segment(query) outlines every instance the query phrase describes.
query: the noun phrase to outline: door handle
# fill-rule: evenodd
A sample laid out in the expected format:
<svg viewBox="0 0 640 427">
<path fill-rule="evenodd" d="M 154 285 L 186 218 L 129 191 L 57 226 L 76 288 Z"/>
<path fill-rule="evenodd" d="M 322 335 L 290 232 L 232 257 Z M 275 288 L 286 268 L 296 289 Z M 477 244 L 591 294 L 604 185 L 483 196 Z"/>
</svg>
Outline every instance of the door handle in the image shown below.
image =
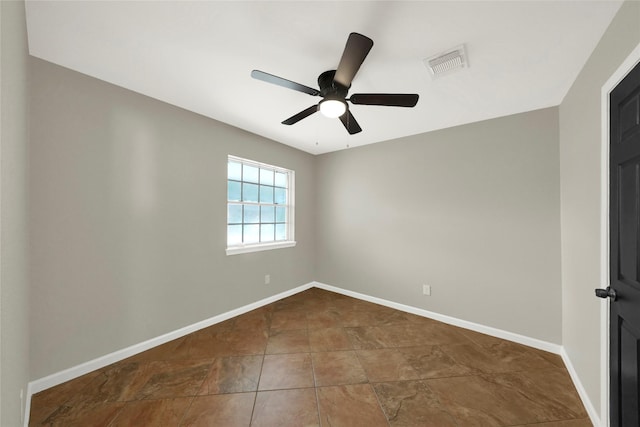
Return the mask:
<svg viewBox="0 0 640 427">
<path fill-rule="evenodd" d="M 602 288 L 595 289 L 595 295 L 600 298 L 607 299 L 605 298 L 610 298 L 612 302 L 613 301 L 617 300 L 617 294 L 615 290 L 609 286 L 605 289 L 600 289 Z"/>
</svg>

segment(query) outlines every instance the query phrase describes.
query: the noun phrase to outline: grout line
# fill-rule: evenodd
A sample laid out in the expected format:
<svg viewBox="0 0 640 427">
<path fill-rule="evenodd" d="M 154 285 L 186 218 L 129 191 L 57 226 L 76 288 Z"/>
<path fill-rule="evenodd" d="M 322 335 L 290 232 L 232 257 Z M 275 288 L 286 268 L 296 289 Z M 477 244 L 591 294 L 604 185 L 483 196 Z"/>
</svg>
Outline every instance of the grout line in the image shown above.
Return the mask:
<svg viewBox="0 0 640 427">
<path fill-rule="evenodd" d="M 560 354 L 563 346 L 500 329 L 479 324 L 469 321 L 403 304 L 344 289 L 318 282 L 313 282 L 314 287 L 348 297 L 386 307 L 433 320 L 450 325 L 492 336 L 505 340 L 518 343 L 556 354 Z"/>
<path fill-rule="evenodd" d="M 422 380 L 424 384 L 433 395 L 437 401 L 439 409 L 446 413 L 456 426 L 457 427 L 459 427 L 459 423 L 457 418 L 446 409 L 440 400 L 440 398 L 427 382 L 426 380 Z"/>
<path fill-rule="evenodd" d="M 381 411 L 388 426 L 391 426 L 391 423 L 380 401 L 380 397 L 376 391 L 375 387 L 372 385 L 375 384 L 369 377 L 369 375 L 361 360 L 357 350 L 354 350 L 355 355 L 358 362 L 362 368 L 367 379 L 367 383 L 371 389 L 371 390 L 376 398 L 376 402 L 378 402 L 378 408 L 379 406 Z"/>
<path fill-rule="evenodd" d="M 182 424 L 190 410 L 196 398 L 196 396 L 193 396 L 187 408 L 178 422 L 177 426 L 182 426 Z"/>
<path fill-rule="evenodd" d="M 260 391 L 260 385 L 265 359 L 267 355 L 266 352 L 270 335 L 267 338 L 267 342 L 264 347 L 262 354 L 262 360 L 260 368 L 260 372 L 258 378 L 256 386 L 256 390 L 254 396 L 254 400 L 251 413 L 250 422 L 250 426 L 253 422 L 253 417 L 256 407 L 257 400 L 257 396 Z M 268 325 L 270 330 L 270 328 L 272 317 L 271 313 L 267 321 L 267 327 Z"/>
<path fill-rule="evenodd" d="M 212 317 L 164 334 L 85 362 L 80 364 L 29 382 L 27 389 L 27 400 L 30 402 L 33 395 L 96 370 L 98 370 L 158 346 L 183 337 L 238 316 L 268 305 L 307 290 L 313 287 L 313 283 L 308 283 L 226 312 L 216 315 Z M 25 417 L 25 426 L 28 425 L 27 417 Z"/>
<path fill-rule="evenodd" d="M 390 427 L 390 422 L 386 413 L 380 400 L 380 398 L 377 393 L 371 382 L 368 383 L 370 384 L 368 384 L 376 399 L 376 400 L 388 426 Z"/>
<path fill-rule="evenodd" d="M 488 373 L 483 372 L 469 375 L 459 375 L 386 381 L 371 382 L 358 353 L 362 351 L 390 350 L 400 353 L 404 360 L 408 363 L 406 355 L 402 354 L 401 349 L 420 347 L 425 345 L 412 345 L 400 347 L 396 345 L 388 347 L 369 349 L 357 349 L 353 347 L 351 336 L 347 334 L 352 348 L 344 349 L 331 349 L 316 351 L 312 350 L 309 342 L 309 351 L 302 351 L 282 353 L 267 353 L 268 338 L 261 353 L 237 354 L 220 357 L 212 357 L 193 359 L 187 357 L 185 360 L 197 361 L 202 360 L 210 360 L 211 366 L 194 395 L 185 397 L 191 397 L 190 403 L 179 421 L 179 425 L 183 422 L 193 405 L 195 399 L 199 397 L 198 393 L 209 377 L 216 359 L 235 357 L 253 357 L 262 356 L 261 366 L 255 391 L 244 391 L 238 393 L 254 393 L 254 400 L 251 413 L 251 424 L 256 408 L 258 392 L 310 389 L 310 387 L 281 388 L 269 390 L 259 390 L 260 383 L 266 356 L 275 356 L 297 354 L 308 354 L 311 361 L 311 367 L 313 379 L 313 386 L 315 393 L 318 419 L 321 420 L 319 393 L 319 388 L 340 387 L 348 386 L 356 384 L 341 384 L 319 386 L 316 377 L 315 366 L 312 355 L 333 352 L 345 352 L 350 351 L 355 353 L 356 358 L 362 367 L 367 379 L 365 383 L 356 383 L 360 384 L 368 384 L 374 393 L 388 425 L 390 425 L 380 399 L 374 388 L 374 384 L 385 383 L 422 382 L 431 390 L 427 382 L 431 380 L 437 380 L 449 378 L 470 377 L 479 377 L 483 375 L 491 375 L 518 372 L 563 370 L 562 367 L 553 366 L 549 368 L 527 369 L 515 371 Z M 105 372 L 101 372 L 96 377 L 87 382 L 81 390 L 85 389 L 95 382 Z M 463 334 L 470 344 L 483 349 L 485 348 L 467 335 Z M 347 327 L 343 325 L 333 328 L 337 329 L 379 327 L 380 326 L 363 326 Z M 273 312 L 268 312 L 267 330 L 269 334 Z M 120 410 L 110 424 L 114 422 L 121 414 L 124 409 L 132 401 L 128 401 Z M 304 330 L 308 340 L 309 338 L 308 320 L 305 329 L 293 329 L 297 330 Z M 434 344 L 431 346 L 440 348 L 452 345 L 447 345 Z M 445 354 L 458 364 L 455 358 L 443 350 Z M 236 394 L 234 393 L 216 393 L 212 395 Z M 105 367 L 105 368 L 123 362 L 120 361 Z M 160 398 L 147 400 L 164 400 Z M 147 361 L 142 363 L 152 363 L 152 361 Z M 568 371 L 566 365 L 563 371 Z M 449 412 L 443 409 L 450 417 Z M 185 339 L 188 335 L 181 338 Z"/>
<path fill-rule="evenodd" d="M 318 425 L 322 425 L 321 419 L 322 421 L 321 415 L 320 404 L 320 400 L 318 394 L 318 388 L 320 387 L 314 387 L 314 390 L 316 398 L 316 404 L 318 420 Z"/>
</svg>

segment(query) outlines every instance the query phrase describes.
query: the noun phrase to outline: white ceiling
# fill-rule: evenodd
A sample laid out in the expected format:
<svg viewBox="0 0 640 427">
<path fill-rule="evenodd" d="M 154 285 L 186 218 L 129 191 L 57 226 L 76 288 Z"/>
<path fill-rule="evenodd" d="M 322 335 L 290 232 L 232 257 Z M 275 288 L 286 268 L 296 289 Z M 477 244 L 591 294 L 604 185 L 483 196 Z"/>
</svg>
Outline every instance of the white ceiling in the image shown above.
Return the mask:
<svg viewBox="0 0 640 427">
<path fill-rule="evenodd" d="M 27 1 L 27 20 L 30 54 L 43 59 L 315 154 L 323 153 L 559 104 L 620 6 L 622 1 L 376 1 L 354 2 L 304 1 L 192 1 Z M 348 35 L 353 30 L 374 39 L 374 46 L 354 80 L 350 93 L 382 92 L 418 93 L 421 97 L 415 109 L 358 105 L 349 107 L 364 131 L 350 137 L 338 119 L 329 119 L 317 113 L 290 127 L 279 122 L 316 103 L 321 99 L 250 78 L 250 70 L 257 69 L 316 88 L 319 73 L 336 68 Z M 432 81 L 422 59 L 465 43 L 471 68 Z"/>
</svg>

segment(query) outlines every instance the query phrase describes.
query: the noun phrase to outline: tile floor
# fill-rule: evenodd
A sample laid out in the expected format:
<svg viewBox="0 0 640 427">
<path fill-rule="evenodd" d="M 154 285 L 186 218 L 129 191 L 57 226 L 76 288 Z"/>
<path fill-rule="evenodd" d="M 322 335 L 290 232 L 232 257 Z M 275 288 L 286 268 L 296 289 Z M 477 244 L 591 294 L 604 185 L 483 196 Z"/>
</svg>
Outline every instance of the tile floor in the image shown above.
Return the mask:
<svg viewBox="0 0 640 427">
<path fill-rule="evenodd" d="M 560 357 L 556 355 L 312 287 L 306 291 L 160 346 L 35 395 L 32 400 L 30 426 L 277 426 L 367 426 L 506 426 L 573 427 L 592 426 Z"/>
</svg>

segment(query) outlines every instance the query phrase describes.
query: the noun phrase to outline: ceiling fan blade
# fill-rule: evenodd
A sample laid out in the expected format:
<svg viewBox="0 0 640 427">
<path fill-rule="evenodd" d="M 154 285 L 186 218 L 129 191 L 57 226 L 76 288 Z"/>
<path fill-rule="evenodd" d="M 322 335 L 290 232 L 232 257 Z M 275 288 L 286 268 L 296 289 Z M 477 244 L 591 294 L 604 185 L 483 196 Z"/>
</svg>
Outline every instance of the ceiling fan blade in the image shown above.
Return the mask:
<svg viewBox="0 0 640 427">
<path fill-rule="evenodd" d="M 251 72 L 251 76 L 255 79 L 260 80 L 294 90 L 316 96 L 320 94 L 320 91 L 304 85 L 279 77 L 259 70 L 254 70 Z"/>
<path fill-rule="evenodd" d="M 419 98 L 419 94 L 379 94 L 369 93 L 367 94 L 352 94 L 349 100 L 354 104 L 389 106 L 408 107 L 414 107 L 417 103 Z"/>
<path fill-rule="evenodd" d="M 346 113 L 339 117 L 341 121 L 347 130 L 349 134 L 353 135 L 362 131 L 361 128 L 352 114 L 348 109 Z"/>
<path fill-rule="evenodd" d="M 351 33 L 348 38 L 345 48 L 334 77 L 334 82 L 338 83 L 346 88 L 350 87 L 352 81 L 357 72 L 371 49 L 373 45 L 373 41 L 369 38 L 358 33 Z"/>
<path fill-rule="evenodd" d="M 283 121 L 282 124 L 288 125 L 292 125 L 318 111 L 318 105 L 314 105 L 298 113 Z"/>
</svg>

